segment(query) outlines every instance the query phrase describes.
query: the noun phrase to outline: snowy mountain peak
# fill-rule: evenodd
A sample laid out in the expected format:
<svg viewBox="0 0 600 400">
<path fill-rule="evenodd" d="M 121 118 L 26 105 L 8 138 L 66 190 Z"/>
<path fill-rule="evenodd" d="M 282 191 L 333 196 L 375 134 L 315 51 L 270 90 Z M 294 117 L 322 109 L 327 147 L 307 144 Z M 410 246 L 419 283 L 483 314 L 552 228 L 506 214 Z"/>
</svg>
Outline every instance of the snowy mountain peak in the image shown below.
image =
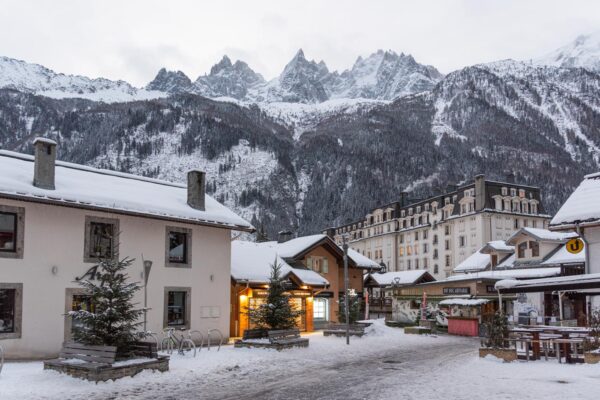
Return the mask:
<svg viewBox="0 0 600 400">
<path fill-rule="evenodd" d="M 572 42 L 544 56 L 533 61 L 537 64 L 548 65 L 559 67 L 568 68 L 580 67 L 595 71 L 600 71 L 600 30 L 592 34 L 579 36 Z"/>
<path fill-rule="evenodd" d="M 210 75 L 216 75 L 220 72 L 224 70 L 231 69 L 232 65 L 230 58 L 226 55 L 224 55 L 219 63 L 215 64 L 211 69 L 210 71 Z"/>
<path fill-rule="evenodd" d="M 189 90 L 192 84 L 190 78 L 181 71 L 169 71 L 164 68 L 161 68 L 156 76 L 146 87 L 146 89 L 159 91 L 169 93 L 180 93 Z"/>
<path fill-rule="evenodd" d="M 9 88 L 28 93 L 33 93 L 55 98 L 82 98 L 97 101 L 111 102 L 130 101 L 162 97 L 165 93 L 138 89 L 121 80 L 115 81 L 103 78 L 92 79 L 84 76 L 59 74 L 43 66 L 5 57 L 0 57 L 0 88 Z"/>
</svg>

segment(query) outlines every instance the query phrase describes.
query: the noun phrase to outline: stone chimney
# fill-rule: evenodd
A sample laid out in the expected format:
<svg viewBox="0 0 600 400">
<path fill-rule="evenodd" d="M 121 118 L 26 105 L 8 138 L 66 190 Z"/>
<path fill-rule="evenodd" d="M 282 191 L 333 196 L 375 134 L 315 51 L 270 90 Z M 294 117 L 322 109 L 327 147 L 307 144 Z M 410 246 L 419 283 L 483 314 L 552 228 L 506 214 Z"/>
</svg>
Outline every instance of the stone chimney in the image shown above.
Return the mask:
<svg viewBox="0 0 600 400">
<path fill-rule="evenodd" d="M 282 231 L 278 232 L 278 243 L 283 243 L 288 241 L 292 239 L 292 232 L 287 230 Z"/>
<path fill-rule="evenodd" d="M 205 211 L 205 204 L 206 182 L 206 176 L 204 171 L 196 170 L 190 170 L 187 174 L 187 202 L 189 206 L 193 208 L 198 210 Z"/>
<path fill-rule="evenodd" d="M 486 191 L 485 178 L 483 174 L 475 176 L 475 207 L 476 211 L 480 211 L 485 208 L 486 196 Z"/>
<path fill-rule="evenodd" d="M 55 189 L 55 172 L 56 150 L 57 143 L 51 139 L 39 137 L 33 141 L 35 159 L 34 166 L 34 174 L 33 185 L 39 188 L 53 190 Z"/>
<path fill-rule="evenodd" d="M 506 182 L 509 183 L 515 183 L 515 175 L 511 172 L 510 172 L 506 174 Z"/>
</svg>

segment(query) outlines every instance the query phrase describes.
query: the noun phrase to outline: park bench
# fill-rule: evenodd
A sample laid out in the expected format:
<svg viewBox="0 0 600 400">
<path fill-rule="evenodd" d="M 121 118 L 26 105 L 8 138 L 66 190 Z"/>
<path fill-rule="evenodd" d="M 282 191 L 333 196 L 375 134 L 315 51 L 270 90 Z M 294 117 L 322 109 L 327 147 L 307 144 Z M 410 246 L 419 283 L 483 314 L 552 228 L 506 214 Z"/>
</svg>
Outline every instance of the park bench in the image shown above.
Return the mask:
<svg viewBox="0 0 600 400">
<path fill-rule="evenodd" d="M 61 371 L 67 366 L 76 366 L 80 368 L 96 371 L 111 365 L 115 362 L 117 353 L 117 348 L 113 346 L 87 345 L 73 342 L 66 342 L 63 346 L 57 359 L 44 361 L 44 369 L 51 369 Z"/>
<path fill-rule="evenodd" d="M 328 328 L 323 330 L 323 336 L 330 336 L 332 335 L 340 337 L 345 336 L 346 332 L 346 324 L 331 324 Z M 350 324 L 349 335 L 354 336 L 362 337 L 365 333 L 365 328 L 368 326 L 364 324 Z"/>
<path fill-rule="evenodd" d="M 309 339 L 300 337 L 299 329 L 290 329 L 288 330 L 274 330 L 268 331 L 268 336 L 270 343 L 274 345 L 278 349 L 284 348 L 299 347 L 308 347 L 309 343 Z"/>
</svg>

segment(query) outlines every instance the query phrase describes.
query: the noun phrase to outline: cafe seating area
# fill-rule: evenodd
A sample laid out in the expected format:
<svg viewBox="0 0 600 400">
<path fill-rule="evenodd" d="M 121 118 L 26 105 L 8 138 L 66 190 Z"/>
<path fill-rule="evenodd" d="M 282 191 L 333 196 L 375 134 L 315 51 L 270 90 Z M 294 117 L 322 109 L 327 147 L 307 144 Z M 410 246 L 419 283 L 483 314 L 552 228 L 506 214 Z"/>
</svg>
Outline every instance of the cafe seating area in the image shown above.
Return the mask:
<svg viewBox="0 0 600 400">
<path fill-rule="evenodd" d="M 528 361 L 539 360 L 543 358 L 547 361 L 554 358 L 559 363 L 584 363 L 584 342 L 591 337 L 589 328 L 581 327 L 566 327 L 539 325 L 526 325 L 524 326 L 515 326 L 509 330 L 509 337 L 506 339 L 513 344 L 517 351 L 517 358 Z"/>
</svg>

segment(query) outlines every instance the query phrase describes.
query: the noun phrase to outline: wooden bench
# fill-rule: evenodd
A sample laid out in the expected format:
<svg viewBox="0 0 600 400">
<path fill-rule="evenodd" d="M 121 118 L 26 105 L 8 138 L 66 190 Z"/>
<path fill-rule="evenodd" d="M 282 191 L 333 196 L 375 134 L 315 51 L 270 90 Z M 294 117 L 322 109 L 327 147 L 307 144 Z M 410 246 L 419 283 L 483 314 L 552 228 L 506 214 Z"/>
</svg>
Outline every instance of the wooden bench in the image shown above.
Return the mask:
<svg viewBox="0 0 600 400">
<path fill-rule="evenodd" d="M 289 330 L 274 330 L 268 331 L 268 336 L 270 343 L 274 345 L 278 348 L 304 347 L 308 347 L 309 343 L 309 339 L 301 337 L 298 329 L 291 329 Z"/>
<path fill-rule="evenodd" d="M 90 370 L 98 370 L 111 365 L 116 361 L 117 347 L 113 346 L 88 345 L 72 342 L 64 343 L 58 358 L 53 360 L 48 360 L 44 362 L 44 369 L 53 369 L 61 371 L 65 365 L 70 365 Z M 68 360 L 79 360 L 82 362 L 72 362 Z"/>
<path fill-rule="evenodd" d="M 330 336 L 332 335 L 340 337 L 345 336 L 346 332 L 346 324 L 331 324 L 328 328 L 323 330 L 323 336 Z M 349 331 L 350 336 L 355 336 L 362 337 L 365 333 L 365 329 L 368 325 L 360 324 L 351 324 Z"/>
</svg>

